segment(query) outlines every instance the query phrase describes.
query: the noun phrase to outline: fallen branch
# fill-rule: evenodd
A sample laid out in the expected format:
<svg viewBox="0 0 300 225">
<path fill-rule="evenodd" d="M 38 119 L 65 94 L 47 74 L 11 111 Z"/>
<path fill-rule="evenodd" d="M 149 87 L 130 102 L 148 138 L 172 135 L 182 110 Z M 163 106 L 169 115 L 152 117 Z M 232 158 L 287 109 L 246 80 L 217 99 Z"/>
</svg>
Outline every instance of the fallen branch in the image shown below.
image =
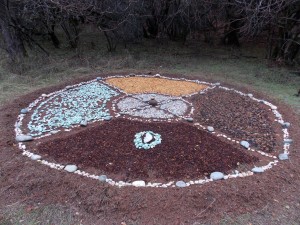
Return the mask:
<svg viewBox="0 0 300 225">
<path fill-rule="evenodd" d="M 196 217 L 201 217 L 203 213 L 207 211 L 214 203 L 216 200 L 217 199 L 213 199 L 213 201 L 203 210 L 198 214 L 197 213 Z"/>
</svg>

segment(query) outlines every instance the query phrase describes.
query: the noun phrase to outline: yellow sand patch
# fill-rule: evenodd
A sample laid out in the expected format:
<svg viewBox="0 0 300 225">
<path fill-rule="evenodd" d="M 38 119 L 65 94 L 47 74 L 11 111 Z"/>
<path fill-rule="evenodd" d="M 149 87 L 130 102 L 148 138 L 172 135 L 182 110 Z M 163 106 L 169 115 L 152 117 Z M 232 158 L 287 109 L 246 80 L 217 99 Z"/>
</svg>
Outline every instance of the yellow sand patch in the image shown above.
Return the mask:
<svg viewBox="0 0 300 225">
<path fill-rule="evenodd" d="M 175 96 L 188 95 L 202 90 L 208 87 L 207 85 L 199 84 L 192 82 L 176 80 L 172 80 L 163 78 L 137 77 L 126 77 L 122 78 L 112 78 L 106 79 L 107 83 L 116 87 L 120 89 L 129 94 L 148 93 L 156 93 Z"/>
</svg>

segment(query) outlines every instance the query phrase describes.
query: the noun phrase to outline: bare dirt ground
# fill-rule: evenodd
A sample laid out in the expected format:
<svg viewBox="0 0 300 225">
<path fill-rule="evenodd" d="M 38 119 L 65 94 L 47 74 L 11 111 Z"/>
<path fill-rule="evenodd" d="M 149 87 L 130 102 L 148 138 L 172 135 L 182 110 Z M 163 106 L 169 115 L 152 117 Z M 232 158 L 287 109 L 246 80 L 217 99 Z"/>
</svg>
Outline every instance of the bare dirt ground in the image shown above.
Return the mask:
<svg viewBox="0 0 300 225">
<path fill-rule="evenodd" d="M 21 97 L 13 101 L 0 109 L 0 224 L 27 224 L 23 221 L 11 222 L 15 218 L 8 218 L 11 208 L 17 206 L 24 206 L 26 213 L 34 212 L 43 207 L 51 205 L 62 206 L 62 210 L 67 209 L 71 218 L 68 222 L 63 223 L 51 218 L 52 224 L 159 224 L 271 224 L 300 224 L 300 194 L 299 190 L 300 184 L 300 141 L 299 116 L 295 114 L 291 108 L 273 99 L 269 100 L 276 105 L 286 121 L 291 122 L 290 133 L 294 141 L 290 149 L 290 160 L 282 162 L 270 170 L 260 174 L 244 178 L 224 180 L 210 183 L 200 186 L 193 186 L 181 189 L 177 188 L 136 188 L 132 187 L 118 188 L 76 175 L 54 170 L 30 160 L 22 155 L 15 144 L 14 124 L 20 109 L 25 107 L 43 93 L 48 93 L 62 88 L 67 84 L 63 84 L 59 86 L 46 88 Z M 49 221 L 39 221 L 35 224 L 48 224 Z M 74 80 L 67 85 L 78 83 L 82 80 Z M 252 92 L 255 96 L 262 97 L 259 93 Z M 57 213 L 53 217 L 57 217 L 61 215 Z M 240 88 L 236 88 L 242 91 L 249 92 Z M 223 85 L 231 87 L 228 83 Z"/>
</svg>

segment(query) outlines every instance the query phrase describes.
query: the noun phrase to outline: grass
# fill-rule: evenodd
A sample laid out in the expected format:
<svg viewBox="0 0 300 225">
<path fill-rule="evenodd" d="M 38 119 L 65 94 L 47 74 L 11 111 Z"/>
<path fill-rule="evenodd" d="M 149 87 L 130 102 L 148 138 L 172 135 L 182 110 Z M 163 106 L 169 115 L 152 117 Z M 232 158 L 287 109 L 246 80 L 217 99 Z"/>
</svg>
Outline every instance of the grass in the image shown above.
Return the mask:
<svg viewBox="0 0 300 225">
<path fill-rule="evenodd" d="M 41 225 L 39 224 L 47 225 L 51 225 L 55 224 L 60 225 L 78 225 L 81 223 L 76 219 L 74 217 L 74 213 L 69 209 L 63 206 L 59 205 L 51 205 L 40 207 L 33 207 L 16 204 L 5 207 L 3 211 L 4 217 L 3 215 L 0 221 L 0 225 Z"/>
</svg>

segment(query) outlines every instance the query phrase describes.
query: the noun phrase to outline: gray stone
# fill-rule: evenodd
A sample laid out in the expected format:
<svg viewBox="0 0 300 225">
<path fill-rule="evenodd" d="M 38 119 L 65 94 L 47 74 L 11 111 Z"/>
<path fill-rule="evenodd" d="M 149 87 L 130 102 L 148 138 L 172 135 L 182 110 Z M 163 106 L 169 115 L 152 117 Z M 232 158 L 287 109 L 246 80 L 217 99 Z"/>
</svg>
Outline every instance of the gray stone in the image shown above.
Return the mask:
<svg viewBox="0 0 300 225">
<path fill-rule="evenodd" d="M 32 160 L 40 160 L 42 157 L 39 155 L 35 154 L 30 157 Z"/>
<path fill-rule="evenodd" d="M 215 83 L 215 86 L 219 86 L 221 84 L 219 83 Z"/>
<path fill-rule="evenodd" d="M 87 126 L 87 121 L 82 121 L 80 124 L 80 126 L 85 127 Z"/>
<path fill-rule="evenodd" d="M 280 159 L 278 160 L 288 160 L 289 156 L 288 158 L 288 154 L 284 153 L 280 154 L 279 154 L 278 158 Z"/>
<path fill-rule="evenodd" d="M 251 146 L 250 145 L 249 142 L 245 141 L 241 141 L 240 144 L 247 149 Z"/>
<path fill-rule="evenodd" d="M 65 170 L 71 173 L 76 171 L 77 170 L 77 166 L 75 165 L 68 165 L 66 166 L 65 166 L 64 170 Z"/>
<path fill-rule="evenodd" d="M 277 108 L 277 106 L 272 105 L 271 108 L 272 110 L 276 110 Z"/>
<path fill-rule="evenodd" d="M 176 184 L 177 187 L 182 187 L 180 188 L 185 187 L 187 186 L 185 182 L 183 181 L 177 181 Z"/>
<path fill-rule="evenodd" d="M 101 77 L 97 77 L 96 80 L 99 81 L 103 79 Z"/>
<path fill-rule="evenodd" d="M 58 130 L 54 130 L 49 132 L 52 134 L 55 134 L 59 132 Z"/>
<path fill-rule="evenodd" d="M 145 181 L 141 180 L 136 180 L 138 181 L 134 181 L 132 184 L 133 186 L 138 187 L 145 187 L 146 186 Z"/>
<path fill-rule="evenodd" d="M 105 175 L 100 175 L 98 179 L 102 182 L 106 182 L 107 178 L 107 176 Z"/>
<path fill-rule="evenodd" d="M 253 97 L 253 94 L 249 93 L 248 96 L 249 97 Z"/>
<path fill-rule="evenodd" d="M 29 110 L 26 108 L 22 109 L 21 109 L 20 113 L 21 111 L 21 114 L 25 114 L 28 113 Z"/>
<path fill-rule="evenodd" d="M 17 142 L 21 142 L 32 141 L 33 139 L 33 137 L 29 135 L 22 135 L 24 134 L 16 136 L 16 140 Z"/>
<path fill-rule="evenodd" d="M 211 126 L 208 126 L 207 129 L 209 132 L 213 132 L 214 130 L 215 129 Z"/>
<path fill-rule="evenodd" d="M 103 118 L 105 121 L 109 121 L 113 118 L 111 116 L 107 116 Z"/>
<path fill-rule="evenodd" d="M 186 121 L 191 122 L 193 122 L 193 118 L 186 118 Z"/>
<path fill-rule="evenodd" d="M 260 167 L 254 167 L 251 171 L 255 173 L 263 173 L 264 171 L 265 170 Z"/>
<path fill-rule="evenodd" d="M 224 178 L 224 174 L 220 172 L 214 172 L 210 174 L 210 179 L 216 180 L 220 180 Z"/>
<path fill-rule="evenodd" d="M 284 144 L 289 144 L 293 142 L 293 140 L 291 139 L 284 139 L 283 143 L 284 141 Z"/>
<path fill-rule="evenodd" d="M 153 98 L 151 98 L 148 103 L 152 106 L 154 107 L 158 105 L 158 102 Z"/>
<path fill-rule="evenodd" d="M 288 122 L 284 122 L 283 124 L 282 122 L 282 127 L 285 128 L 289 128 L 290 127 L 290 123 Z"/>
</svg>

